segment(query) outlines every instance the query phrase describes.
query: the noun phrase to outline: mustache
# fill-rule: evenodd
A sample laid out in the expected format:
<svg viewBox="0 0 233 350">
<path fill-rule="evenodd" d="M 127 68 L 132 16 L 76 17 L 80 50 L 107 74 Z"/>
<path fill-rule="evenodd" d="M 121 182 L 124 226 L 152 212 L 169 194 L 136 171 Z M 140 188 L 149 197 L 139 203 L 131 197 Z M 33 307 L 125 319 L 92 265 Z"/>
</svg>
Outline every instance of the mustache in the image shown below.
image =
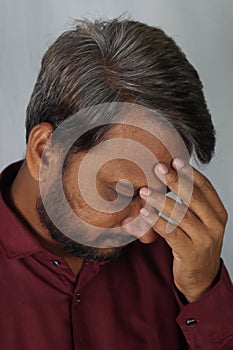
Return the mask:
<svg viewBox="0 0 233 350">
<path fill-rule="evenodd" d="M 117 231 L 119 232 L 113 233 L 109 231 L 105 231 L 101 234 L 93 239 L 92 238 L 91 245 L 94 246 L 98 246 L 96 247 L 103 246 L 107 242 L 108 249 L 109 248 L 111 248 L 111 243 L 113 248 L 117 246 L 124 246 L 129 244 L 130 242 L 135 241 L 135 236 L 126 232 L 122 230 Z"/>
</svg>

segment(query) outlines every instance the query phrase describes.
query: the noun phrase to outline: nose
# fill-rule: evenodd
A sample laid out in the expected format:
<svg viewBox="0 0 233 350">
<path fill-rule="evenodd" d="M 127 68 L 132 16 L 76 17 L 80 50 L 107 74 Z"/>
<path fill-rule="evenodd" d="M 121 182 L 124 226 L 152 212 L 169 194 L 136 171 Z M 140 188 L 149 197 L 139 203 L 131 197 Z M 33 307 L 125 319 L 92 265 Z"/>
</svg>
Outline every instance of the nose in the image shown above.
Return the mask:
<svg viewBox="0 0 233 350">
<path fill-rule="evenodd" d="M 140 199 L 134 202 L 133 202 L 127 215 L 121 222 L 121 227 L 128 233 L 133 235 L 137 237 L 139 241 L 145 244 L 153 243 L 158 236 L 156 232 L 153 229 L 144 219 L 141 215 L 140 213 L 140 209 L 144 206 L 145 202 L 143 199 L 139 198 Z"/>
</svg>

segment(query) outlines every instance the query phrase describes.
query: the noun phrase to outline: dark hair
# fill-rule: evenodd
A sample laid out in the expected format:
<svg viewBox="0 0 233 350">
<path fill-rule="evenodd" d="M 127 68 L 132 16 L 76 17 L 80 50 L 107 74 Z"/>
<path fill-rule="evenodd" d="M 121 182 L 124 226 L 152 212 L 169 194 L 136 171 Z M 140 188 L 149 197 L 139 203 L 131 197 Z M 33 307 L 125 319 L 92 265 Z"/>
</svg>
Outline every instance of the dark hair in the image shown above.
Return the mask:
<svg viewBox="0 0 233 350">
<path fill-rule="evenodd" d="M 62 34 L 51 46 L 45 54 L 43 58 L 40 72 L 27 109 L 26 132 L 27 142 L 31 130 L 34 126 L 42 122 L 50 122 L 55 129 L 63 120 L 84 108 L 107 102 L 129 102 L 138 104 L 160 112 L 165 116 L 181 135 L 189 149 L 194 152 L 199 160 L 203 163 L 208 163 L 213 155 L 215 144 L 215 132 L 203 93 L 203 88 L 197 72 L 174 41 L 164 33 L 161 29 L 138 22 L 126 19 L 119 18 L 107 21 L 97 20 L 93 23 L 87 20 L 77 21 L 75 28 Z M 105 129 L 100 127 L 88 134 L 88 143 L 84 141 L 83 148 L 88 147 L 102 135 Z"/>
</svg>

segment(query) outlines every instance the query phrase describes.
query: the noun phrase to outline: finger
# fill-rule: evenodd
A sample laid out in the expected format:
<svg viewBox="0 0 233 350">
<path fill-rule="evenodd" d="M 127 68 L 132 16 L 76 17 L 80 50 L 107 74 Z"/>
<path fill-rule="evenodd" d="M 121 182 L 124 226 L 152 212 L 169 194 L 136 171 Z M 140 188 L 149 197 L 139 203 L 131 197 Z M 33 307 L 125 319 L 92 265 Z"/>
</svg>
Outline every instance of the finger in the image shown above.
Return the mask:
<svg viewBox="0 0 233 350">
<path fill-rule="evenodd" d="M 136 223 L 134 219 L 135 218 L 132 218 L 126 222 L 123 223 L 122 228 L 128 233 L 133 236 L 137 237 L 138 240 L 139 238 L 141 242 L 146 243 L 150 243 L 154 241 L 157 237 L 156 233 L 149 224 L 149 223 L 144 220 L 143 219 L 141 215 L 140 215 Z"/>
<path fill-rule="evenodd" d="M 174 168 L 184 174 L 184 176 L 188 176 L 186 175 L 190 168 L 194 169 L 193 170 L 194 180 L 195 187 L 197 187 L 198 191 L 196 192 L 197 194 L 202 193 L 206 199 L 210 204 L 214 210 L 218 215 L 221 221 L 225 222 L 226 224 L 227 218 L 227 213 L 225 208 L 217 192 L 209 180 L 201 173 L 196 169 L 191 167 L 191 165 L 178 158 L 173 159 L 173 164 Z M 197 200 L 199 196 L 197 196 Z"/>
<path fill-rule="evenodd" d="M 216 192 L 213 187 L 203 175 L 182 160 L 176 158 L 173 162 L 176 167 L 177 172 L 171 168 L 169 168 L 164 164 L 157 165 L 155 169 L 156 175 L 182 200 L 208 227 L 218 218 L 221 222 L 225 222 L 225 209 Z M 206 191 L 201 190 L 203 182 L 206 184 Z"/>
<path fill-rule="evenodd" d="M 153 230 L 166 240 L 169 245 L 173 250 L 178 252 L 185 249 L 186 251 L 190 245 L 191 241 L 189 237 L 178 227 L 169 222 L 154 212 L 150 213 L 147 209 L 143 208 L 140 211 L 140 213 L 144 219 L 148 224 L 152 226 Z"/>
<path fill-rule="evenodd" d="M 136 217 L 128 217 L 122 221 L 121 226 L 126 232 L 136 237 L 145 243 L 149 243 L 155 240 L 157 236 L 156 234 L 149 224 L 144 220 L 143 219 L 141 215 L 139 215 L 135 218 Z M 147 210 L 151 213 L 157 213 L 155 209 L 148 204 L 145 204 L 145 210 L 147 207 Z"/>
<path fill-rule="evenodd" d="M 203 234 L 206 230 L 206 228 L 196 215 L 191 211 L 184 205 L 177 202 L 171 198 L 164 196 L 159 193 L 155 192 L 151 193 L 147 198 L 143 195 L 143 191 L 140 191 L 140 194 L 144 200 L 146 199 L 148 203 L 159 211 L 167 217 L 172 219 L 174 223 L 178 226 L 191 238 L 193 242 L 200 243 L 203 239 Z"/>
</svg>

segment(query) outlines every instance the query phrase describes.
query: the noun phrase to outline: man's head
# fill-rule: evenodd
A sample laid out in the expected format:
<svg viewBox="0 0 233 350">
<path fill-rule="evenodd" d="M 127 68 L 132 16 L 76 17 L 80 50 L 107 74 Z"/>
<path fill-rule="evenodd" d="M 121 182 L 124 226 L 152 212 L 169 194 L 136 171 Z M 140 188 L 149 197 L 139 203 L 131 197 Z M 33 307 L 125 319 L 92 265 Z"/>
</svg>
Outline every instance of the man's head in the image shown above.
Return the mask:
<svg viewBox="0 0 233 350">
<path fill-rule="evenodd" d="M 215 140 L 213 127 L 203 94 L 202 85 L 197 72 L 187 60 L 185 56 L 175 42 L 160 29 L 152 27 L 142 23 L 123 19 L 115 19 L 108 21 L 97 21 L 93 23 L 88 21 L 78 21 L 75 28 L 61 35 L 50 47 L 43 58 L 41 69 L 28 106 L 26 126 L 28 139 L 31 129 L 36 125 L 42 122 L 50 122 L 54 128 L 69 116 L 85 108 L 102 103 L 115 102 L 125 102 L 136 103 L 154 110 L 161 111 L 181 134 L 188 146 L 192 147 L 200 161 L 206 163 L 210 160 L 213 153 Z M 100 131 L 98 130 L 84 142 L 83 148 L 89 148 L 92 140 L 97 138 Z"/>
<path fill-rule="evenodd" d="M 178 132 L 182 138 L 190 154 L 194 152 L 201 162 L 206 163 L 211 159 L 214 150 L 215 138 L 213 127 L 203 94 L 202 86 L 197 73 L 174 42 L 160 29 L 151 27 L 141 23 L 123 19 L 108 21 L 97 21 L 93 23 L 86 21 L 80 21 L 74 29 L 65 33 L 58 38 L 47 51 L 42 61 L 42 65 L 27 111 L 27 119 L 26 123 L 28 147 L 36 147 L 46 141 L 61 123 L 71 116 L 77 114 L 77 126 L 81 123 L 78 112 L 86 108 L 105 103 L 118 102 L 136 104 L 156 111 L 157 115 L 163 115 Z M 75 171 L 77 172 L 81 163 L 82 155 L 114 131 L 116 135 L 122 137 L 122 130 L 104 125 L 92 128 L 75 142 L 66 161 L 64 174 L 67 196 L 71 207 L 83 213 L 86 221 L 91 217 L 92 221 L 102 221 L 106 227 L 120 227 L 122 222 L 128 217 L 134 216 L 136 212 L 121 213 L 122 217 L 111 215 L 97 216 L 80 202 L 80 194 L 74 188 Z M 110 165 L 102 168 L 108 169 L 99 184 L 100 192 L 104 182 L 109 188 L 109 182 L 118 173 L 117 181 L 126 177 L 127 169 L 130 183 L 136 181 L 135 174 L 137 174 L 138 187 L 147 186 L 142 174 L 131 165 L 116 160 Z M 40 198 L 38 198 L 37 207 L 40 218 L 51 232 L 53 237 L 70 249 L 71 254 L 85 256 L 85 246 L 81 246 L 83 253 L 65 241 L 65 236 L 53 229 L 44 209 Z M 167 164 L 172 162 L 163 146 L 155 143 L 153 150 L 157 157 L 162 154 Z M 54 187 L 47 199 L 54 208 L 58 198 Z M 135 200 L 127 207 L 137 212 L 143 204 L 141 199 L 137 199 L 137 206 Z M 105 253 L 100 249 L 96 255 L 90 248 L 88 258 L 103 258 Z M 109 256 L 118 252 L 118 249 L 109 250 Z M 142 132 L 139 137 L 141 144 L 144 138 Z M 87 234 L 83 226 L 73 230 L 81 229 Z M 30 169 L 33 169 L 33 157 L 31 161 Z M 46 135 L 36 130 L 45 130 Z M 60 209 L 58 216 L 62 214 Z"/>
</svg>

